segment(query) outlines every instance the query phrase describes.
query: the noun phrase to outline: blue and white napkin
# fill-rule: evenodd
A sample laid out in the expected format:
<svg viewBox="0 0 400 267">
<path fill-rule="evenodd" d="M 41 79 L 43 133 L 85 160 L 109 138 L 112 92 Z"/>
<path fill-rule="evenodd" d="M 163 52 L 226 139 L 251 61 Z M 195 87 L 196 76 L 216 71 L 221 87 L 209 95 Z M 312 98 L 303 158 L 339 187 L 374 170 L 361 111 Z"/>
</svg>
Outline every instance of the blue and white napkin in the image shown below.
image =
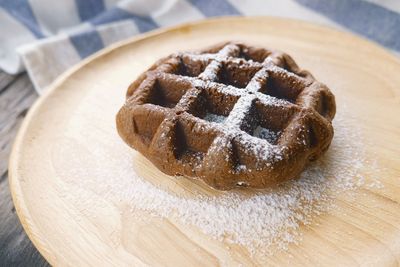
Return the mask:
<svg viewBox="0 0 400 267">
<path fill-rule="evenodd" d="M 400 52 L 400 0 L 213 0 L 25 0 L 0 0 L 0 69 L 13 74 L 26 70 L 38 92 L 42 92 L 55 78 L 68 68 L 93 53 L 117 41 L 158 28 L 215 16 L 234 15 L 269 15 L 300 19 L 349 30 L 366 37 L 394 51 Z"/>
</svg>

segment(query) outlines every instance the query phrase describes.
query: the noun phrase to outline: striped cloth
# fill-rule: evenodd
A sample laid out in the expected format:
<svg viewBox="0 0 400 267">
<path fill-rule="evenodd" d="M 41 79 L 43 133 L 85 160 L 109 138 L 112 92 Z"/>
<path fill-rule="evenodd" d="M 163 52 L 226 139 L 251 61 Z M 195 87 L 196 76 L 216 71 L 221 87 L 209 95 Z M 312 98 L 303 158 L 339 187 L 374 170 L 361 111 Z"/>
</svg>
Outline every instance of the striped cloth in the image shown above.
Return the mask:
<svg viewBox="0 0 400 267">
<path fill-rule="evenodd" d="M 232 15 L 269 15 L 300 19 L 349 30 L 366 37 L 394 51 L 400 52 L 400 0 L 244 0 L 105 0 L 0 0 L 0 68 L 9 73 L 16 73 L 27 70 L 36 89 L 40 93 L 60 74 L 65 70 L 91 54 L 117 41 L 157 28 L 215 16 Z"/>
</svg>

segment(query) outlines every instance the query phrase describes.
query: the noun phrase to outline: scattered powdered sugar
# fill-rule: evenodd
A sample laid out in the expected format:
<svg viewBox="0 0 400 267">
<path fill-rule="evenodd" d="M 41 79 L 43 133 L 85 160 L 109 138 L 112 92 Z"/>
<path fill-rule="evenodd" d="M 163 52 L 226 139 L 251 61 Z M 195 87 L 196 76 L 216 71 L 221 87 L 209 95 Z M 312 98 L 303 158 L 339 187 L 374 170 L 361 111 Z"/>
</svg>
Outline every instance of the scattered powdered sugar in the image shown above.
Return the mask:
<svg viewBox="0 0 400 267">
<path fill-rule="evenodd" d="M 63 181 L 84 190 L 91 190 L 108 202 L 132 208 L 132 217 L 144 215 L 135 215 L 135 211 L 142 211 L 158 218 L 166 218 L 196 227 L 203 233 L 213 239 L 244 246 L 254 255 L 274 253 L 272 249 L 285 249 L 291 242 L 300 242 L 301 238 L 299 232 L 300 226 L 313 223 L 314 217 L 334 207 L 334 201 L 337 196 L 354 190 L 363 185 L 370 187 L 381 187 L 379 180 L 364 176 L 366 168 L 379 169 L 367 161 L 363 149 L 366 145 L 357 130 L 355 120 L 350 117 L 351 113 L 341 107 L 334 121 L 335 134 L 331 147 L 322 158 L 308 166 L 298 180 L 289 182 L 274 189 L 260 190 L 241 190 L 221 192 L 215 197 L 200 191 L 185 196 L 173 191 L 159 179 L 152 177 L 159 175 L 164 179 L 169 179 L 152 169 L 147 172 L 142 170 L 135 163 L 141 157 L 120 140 L 115 127 L 115 113 L 109 112 L 120 104 L 113 103 L 107 91 L 102 95 L 95 91 L 78 106 L 74 108 L 73 115 L 63 134 L 70 138 L 61 142 L 57 142 L 52 149 L 54 168 Z M 213 122 L 230 134 L 240 136 L 244 145 L 251 148 L 254 153 L 268 157 L 273 155 L 279 159 L 281 154 L 277 147 L 271 144 L 280 134 L 258 126 L 252 135 L 237 130 L 244 117 L 235 117 L 237 112 L 230 113 L 229 117 L 208 113 L 203 119 Z M 266 105 L 270 105 L 287 107 L 291 103 L 256 91 L 260 87 L 256 80 L 243 89 L 238 90 L 231 86 L 221 86 L 217 88 L 227 94 L 241 96 L 242 102 L 233 108 L 242 116 L 249 110 L 252 99 L 256 98 Z M 218 86 L 218 83 L 182 76 L 181 80 L 190 79 L 194 85 L 203 87 Z M 288 75 L 284 70 L 278 68 L 273 70 L 283 75 Z M 179 177 L 170 179 L 185 179 L 185 186 L 191 185 L 188 179 Z M 237 165 L 238 170 L 246 171 L 246 165 Z M 226 128 L 225 120 L 231 120 L 231 126 Z M 95 201 L 90 199 L 92 206 L 100 205 Z M 246 187 L 246 183 L 238 181 L 238 185 Z M 197 187 L 193 185 L 188 191 L 193 191 Z M 252 92 L 245 101 L 245 94 Z M 215 141 L 227 141 L 217 137 Z M 193 154 L 200 159 L 202 154 Z M 93 106 L 101 108 L 95 110 Z"/>
<path fill-rule="evenodd" d="M 134 210 L 142 210 L 153 216 L 164 218 L 171 218 L 185 224 L 197 227 L 200 231 L 214 239 L 241 245 L 245 247 L 253 254 L 267 254 L 273 252 L 270 248 L 285 249 L 289 243 L 300 241 L 299 226 L 312 223 L 313 217 L 327 210 L 337 195 L 353 190 L 366 183 L 362 170 L 369 166 L 364 155 L 362 138 L 354 127 L 354 123 L 343 108 L 334 121 L 335 134 L 331 147 L 322 158 L 308 166 L 302 174 L 299 180 L 289 182 L 275 189 L 248 192 L 244 190 L 224 192 L 216 196 L 210 196 L 200 192 L 192 197 L 185 197 L 154 184 L 142 176 L 143 172 L 135 167 L 134 162 L 139 155 L 122 142 L 116 132 L 113 115 L 78 109 L 74 111 L 78 114 L 69 123 L 74 125 L 65 134 L 77 143 L 58 143 L 53 149 L 55 168 L 64 181 L 88 190 L 94 191 L 109 201 L 129 206 Z M 375 179 L 370 187 L 380 183 Z M 260 129 L 260 135 L 265 131 Z"/>
</svg>

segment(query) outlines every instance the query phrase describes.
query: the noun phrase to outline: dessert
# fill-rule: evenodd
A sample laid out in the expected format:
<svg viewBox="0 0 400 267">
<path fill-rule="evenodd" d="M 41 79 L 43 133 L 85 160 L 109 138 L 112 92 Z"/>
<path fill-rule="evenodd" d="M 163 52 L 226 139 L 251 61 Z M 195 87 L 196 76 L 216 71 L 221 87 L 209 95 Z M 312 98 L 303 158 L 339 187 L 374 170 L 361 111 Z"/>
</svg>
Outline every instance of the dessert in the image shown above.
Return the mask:
<svg viewBox="0 0 400 267">
<path fill-rule="evenodd" d="M 333 137 L 333 128 L 331 122 L 335 114 L 335 97 L 326 86 L 318 81 L 307 71 L 301 70 L 290 56 L 282 52 L 230 42 L 198 52 L 173 54 L 158 61 L 129 86 L 125 103 L 117 115 L 117 129 L 123 140 L 150 160 L 158 169 L 169 175 L 181 175 L 200 179 L 216 189 L 225 190 L 240 187 L 264 188 L 274 186 L 298 176 L 309 161 L 316 160 L 327 150 Z"/>
</svg>

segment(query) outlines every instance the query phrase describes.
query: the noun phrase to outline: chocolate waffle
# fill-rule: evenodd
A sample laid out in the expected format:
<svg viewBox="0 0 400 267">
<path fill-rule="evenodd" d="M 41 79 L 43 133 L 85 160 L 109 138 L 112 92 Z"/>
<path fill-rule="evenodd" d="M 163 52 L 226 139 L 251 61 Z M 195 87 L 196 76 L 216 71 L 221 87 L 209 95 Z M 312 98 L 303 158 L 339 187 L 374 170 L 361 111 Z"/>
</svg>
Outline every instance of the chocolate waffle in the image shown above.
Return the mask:
<svg viewBox="0 0 400 267">
<path fill-rule="evenodd" d="M 318 81 L 307 71 L 301 70 L 290 56 L 282 52 L 249 46 L 239 43 L 227 43 L 199 52 L 173 54 L 158 61 L 128 87 L 126 102 L 117 114 L 117 128 L 120 135 L 127 144 L 141 153 L 163 172 L 169 175 L 181 175 L 200 179 L 216 189 L 227 190 L 236 187 L 264 188 L 274 186 L 284 181 L 298 177 L 308 162 L 317 159 L 329 146 L 333 137 L 333 128 L 331 122 L 335 114 L 335 97 L 326 86 Z"/>
</svg>

